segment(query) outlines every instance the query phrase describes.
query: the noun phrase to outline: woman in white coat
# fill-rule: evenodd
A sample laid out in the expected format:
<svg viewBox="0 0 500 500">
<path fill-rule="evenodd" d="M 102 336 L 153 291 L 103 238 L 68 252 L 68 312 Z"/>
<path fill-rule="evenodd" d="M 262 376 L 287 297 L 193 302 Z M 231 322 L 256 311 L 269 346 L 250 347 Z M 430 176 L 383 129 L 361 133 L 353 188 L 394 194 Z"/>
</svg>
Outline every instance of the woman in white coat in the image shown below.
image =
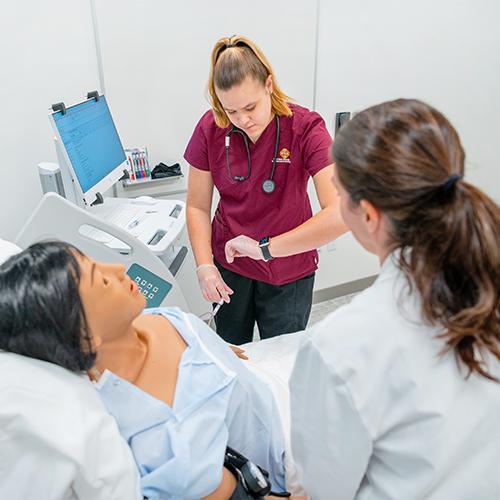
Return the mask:
<svg viewBox="0 0 500 500">
<path fill-rule="evenodd" d="M 380 258 L 381 272 L 374 285 L 320 323 L 301 345 L 291 380 L 292 447 L 304 488 L 314 500 L 384 499 L 491 500 L 500 498 L 500 304 L 500 207 L 464 179 L 464 153 L 457 132 L 440 112 L 417 100 L 396 100 L 365 109 L 339 131 L 332 151 L 335 164 L 334 182 L 340 195 L 342 216 L 359 243 Z"/>
</svg>

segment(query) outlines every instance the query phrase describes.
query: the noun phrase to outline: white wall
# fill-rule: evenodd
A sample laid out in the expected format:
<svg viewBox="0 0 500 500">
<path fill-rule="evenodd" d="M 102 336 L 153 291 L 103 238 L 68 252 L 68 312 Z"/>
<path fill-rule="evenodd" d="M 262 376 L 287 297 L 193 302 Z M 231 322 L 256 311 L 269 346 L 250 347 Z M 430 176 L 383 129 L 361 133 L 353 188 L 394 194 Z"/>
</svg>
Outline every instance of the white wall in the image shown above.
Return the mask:
<svg viewBox="0 0 500 500">
<path fill-rule="evenodd" d="M 497 143 L 500 132 L 500 30 L 497 25 L 500 18 L 500 2 L 493 0 L 421 0 L 417 2 L 394 0 L 352 0 L 348 2 L 337 0 L 320 0 L 316 109 L 324 116 L 333 134 L 333 119 L 335 112 L 358 110 L 383 101 L 401 97 L 410 97 L 424 100 L 446 114 L 460 134 L 467 156 L 466 177 L 478 185 L 496 200 L 500 200 L 500 151 Z M 335 252 L 329 252 L 323 247 L 321 254 L 321 271 L 318 276 L 318 289 L 376 273 L 377 265 L 373 258 L 361 250 L 350 235 L 337 241 Z"/>
<path fill-rule="evenodd" d="M 316 31 L 316 3 L 299 0 L 258 0 L 243 2 L 185 0 L 174 4 L 163 0 L 140 2 L 133 0 L 96 0 L 96 7 L 103 62 L 105 87 L 124 146 L 148 145 L 153 165 L 161 161 L 168 163 L 180 162 L 187 172 L 187 166 L 181 156 L 198 120 L 209 107 L 205 94 L 211 51 L 218 38 L 235 34 L 245 34 L 261 46 L 273 65 L 285 92 L 307 106 L 313 106 L 315 41 Z"/>
<path fill-rule="evenodd" d="M 115 120 L 125 146 L 148 145 L 154 163 L 179 161 L 196 121 L 208 105 L 204 96 L 211 47 L 219 36 L 241 32 L 255 39 L 271 60 L 284 90 L 302 104 L 317 108 L 331 128 L 335 111 L 356 110 L 384 100 L 402 96 L 422 98 L 442 110 L 459 129 L 467 154 L 468 177 L 499 201 L 500 197 L 500 151 L 495 143 L 500 131 L 500 31 L 496 25 L 500 15 L 500 3 L 495 0 L 447 0 L 437 1 L 364 0 L 270 1 L 239 2 L 186 0 L 182 2 L 119 0 L 95 0 L 103 71 L 100 76 L 89 0 L 47 0 L 43 2 L 28 0 L 3 5 L 0 21 L 0 66 L 2 70 L 0 132 L 2 151 L 0 194 L 0 237 L 14 238 L 41 196 L 36 167 L 37 162 L 56 160 L 47 116 L 49 104 L 61 100 L 71 103 L 83 98 L 88 90 L 98 89 L 101 75 Z M 322 248 L 316 289 L 324 288 L 374 274 L 378 268 L 374 259 L 364 253 L 349 235 L 338 240 L 332 253 Z M 320 23 L 316 26 L 318 4 Z"/>
<path fill-rule="evenodd" d="M 496 143 L 500 130 L 500 3 L 496 0 L 449 0 L 445 1 L 423 0 L 416 2 L 392 0 L 352 0 L 348 2 L 320 0 L 319 59 L 316 107 L 331 123 L 334 112 L 345 110 L 359 110 L 379 102 L 400 97 L 413 97 L 421 99 L 436 107 L 446 115 L 458 130 L 467 153 L 467 177 L 496 199 L 500 200 L 500 181 L 496 165 L 500 165 L 500 152 Z"/>
<path fill-rule="evenodd" d="M 2 74 L 0 86 L 0 100 L 2 108 L 0 115 L 0 208 L 0 238 L 13 239 L 34 209 L 42 194 L 36 166 L 40 161 L 55 161 L 56 157 L 48 117 L 50 104 L 61 101 L 72 102 L 84 99 L 87 91 L 98 88 L 99 82 L 89 0 L 46 0 L 42 2 L 35 0 L 21 0 L 17 2 L 3 2 L 0 18 L 0 66 Z"/>
</svg>

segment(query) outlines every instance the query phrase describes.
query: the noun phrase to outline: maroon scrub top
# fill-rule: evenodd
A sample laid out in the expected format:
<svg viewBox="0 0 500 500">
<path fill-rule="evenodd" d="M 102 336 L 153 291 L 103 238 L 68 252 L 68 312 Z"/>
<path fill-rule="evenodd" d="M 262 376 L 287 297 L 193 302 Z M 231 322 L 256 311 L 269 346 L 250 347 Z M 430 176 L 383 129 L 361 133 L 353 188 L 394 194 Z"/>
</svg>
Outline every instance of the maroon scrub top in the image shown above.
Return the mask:
<svg viewBox="0 0 500 500">
<path fill-rule="evenodd" d="M 296 104 L 289 104 L 293 114 L 289 117 L 280 116 L 280 139 L 274 176 L 275 190 L 270 194 L 263 192 L 262 183 L 271 176 L 276 137 L 276 119 L 272 120 L 255 143 L 248 139 L 251 159 L 251 172 L 248 180 L 236 181 L 231 177 L 247 175 L 247 155 L 243 139 L 238 133 L 232 133 L 230 140 L 229 159 L 231 172 L 230 176 L 226 164 L 225 137 L 231 127 L 220 128 L 215 123 L 212 111 L 207 111 L 199 121 L 187 146 L 184 157 L 189 164 L 198 169 L 211 172 L 214 184 L 219 192 L 220 200 L 212 222 L 212 252 L 216 260 L 225 268 L 246 277 L 275 285 L 287 284 L 310 274 L 317 269 L 318 253 L 314 250 L 291 256 L 278 258 L 266 262 L 245 257 L 237 258 L 230 264 L 226 261 L 224 249 L 227 241 L 241 234 L 257 240 L 266 236 L 273 237 L 286 232 L 300 225 L 313 215 L 307 191 L 308 178 L 332 163 L 329 154 L 332 140 L 320 115 Z"/>
</svg>

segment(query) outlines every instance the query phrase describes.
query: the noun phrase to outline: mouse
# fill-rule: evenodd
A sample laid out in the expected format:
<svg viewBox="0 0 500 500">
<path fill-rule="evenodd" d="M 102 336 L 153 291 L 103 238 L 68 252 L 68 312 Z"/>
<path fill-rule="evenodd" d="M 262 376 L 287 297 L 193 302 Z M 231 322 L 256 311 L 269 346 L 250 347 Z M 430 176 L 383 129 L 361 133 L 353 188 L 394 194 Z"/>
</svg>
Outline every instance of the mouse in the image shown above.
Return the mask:
<svg viewBox="0 0 500 500">
<path fill-rule="evenodd" d="M 154 205 L 156 204 L 158 200 L 150 196 L 140 196 L 130 201 L 134 204 L 150 205 Z"/>
</svg>

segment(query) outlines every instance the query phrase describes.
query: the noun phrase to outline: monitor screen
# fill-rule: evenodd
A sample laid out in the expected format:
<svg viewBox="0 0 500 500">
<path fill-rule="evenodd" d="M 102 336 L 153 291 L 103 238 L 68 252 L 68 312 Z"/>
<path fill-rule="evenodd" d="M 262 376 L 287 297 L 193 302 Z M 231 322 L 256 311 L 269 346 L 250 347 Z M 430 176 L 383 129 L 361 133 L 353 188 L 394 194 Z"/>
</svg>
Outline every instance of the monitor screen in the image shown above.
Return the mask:
<svg viewBox="0 0 500 500">
<path fill-rule="evenodd" d="M 67 108 L 66 113 L 56 112 L 52 116 L 59 133 L 62 143 L 66 151 L 83 193 L 87 192 L 126 160 L 124 151 L 105 98 L 101 96 L 98 101 L 92 99 Z"/>
</svg>

